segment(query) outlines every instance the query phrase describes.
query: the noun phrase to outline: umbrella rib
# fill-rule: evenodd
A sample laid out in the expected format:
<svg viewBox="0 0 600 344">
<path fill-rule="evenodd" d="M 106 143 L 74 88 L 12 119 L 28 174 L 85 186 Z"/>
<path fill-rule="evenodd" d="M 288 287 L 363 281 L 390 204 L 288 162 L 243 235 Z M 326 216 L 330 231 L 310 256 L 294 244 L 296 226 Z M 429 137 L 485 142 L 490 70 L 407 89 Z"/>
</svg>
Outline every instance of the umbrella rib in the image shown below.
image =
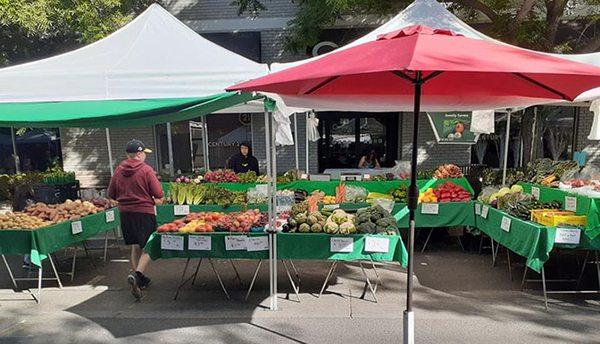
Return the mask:
<svg viewBox="0 0 600 344">
<path fill-rule="evenodd" d="M 435 71 L 430 74 L 422 79 L 423 84 L 424 83 L 437 76 L 443 73 L 443 71 Z"/>
<path fill-rule="evenodd" d="M 412 83 L 414 83 L 416 80 L 410 77 L 401 71 L 392 71 L 392 73 L 399 77 L 408 81 Z"/>
<path fill-rule="evenodd" d="M 308 91 L 302 93 L 305 94 L 311 94 L 338 78 L 340 76 L 331 76 L 333 77 L 329 77 L 315 86 L 309 89 Z"/>
<path fill-rule="evenodd" d="M 559 96 L 565 100 L 570 101 L 574 100 L 572 98 L 559 91 L 555 90 L 555 89 L 544 84 L 521 73 L 513 73 L 513 74 L 522 79 L 529 82 L 550 92 Z"/>
</svg>

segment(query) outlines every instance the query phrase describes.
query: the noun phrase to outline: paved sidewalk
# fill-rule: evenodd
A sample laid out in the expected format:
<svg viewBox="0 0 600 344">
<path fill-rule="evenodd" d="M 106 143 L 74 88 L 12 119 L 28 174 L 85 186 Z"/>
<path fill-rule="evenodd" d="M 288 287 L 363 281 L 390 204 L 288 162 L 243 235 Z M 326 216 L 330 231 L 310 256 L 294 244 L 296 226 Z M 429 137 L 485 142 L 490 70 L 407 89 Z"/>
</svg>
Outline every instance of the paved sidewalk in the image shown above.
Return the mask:
<svg viewBox="0 0 600 344">
<path fill-rule="evenodd" d="M 244 289 L 239 284 L 228 261 L 216 261 L 216 265 L 232 295 L 233 301 L 226 300 L 208 264 L 202 266 L 196 285 L 186 287 L 175 302 L 172 298 L 185 260 L 164 260 L 153 263 L 149 273 L 154 282 L 142 302 L 134 302 L 124 278 L 129 268 L 124 248 L 120 253 L 116 250 L 110 250 L 112 262 L 95 270 L 86 258 L 78 259 L 76 282 L 70 283 L 64 275 L 65 288 L 45 288 L 40 306 L 27 300 L 28 294 L 13 292 L 6 274 L 0 272 L 0 343 L 306 343 L 401 343 L 402 314 L 405 304 L 405 271 L 397 265 L 385 264 L 378 269 L 383 281 L 377 293 L 378 303 L 373 302 L 368 292 L 364 300 L 359 298 L 363 288 L 362 274 L 357 264 L 340 265 L 329 289 L 320 299 L 316 297 L 328 268 L 327 262 L 297 262 L 302 277 L 301 302 L 297 301 L 289 286 L 283 267 L 279 264 L 279 311 L 268 311 L 268 269 L 264 263 L 255 288 L 249 302 L 243 302 Z M 522 269 L 513 270 L 515 282 L 510 280 L 505 263 L 492 268 L 490 256 L 459 252 L 456 247 L 446 247 L 418 255 L 416 264 L 417 280 L 415 294 L 416 312 L 416 342 L 424 343 L 598 343 L 600 336 L 600 297 L 587 295 L 552 300 L 549 313 L 544 311 L 543 302 L 539 292 L 523 293 L 519 289 Z M 251 279 L 256 262 L 236 262 L 245 286 Z M 21 274 L 19 256 L 10 260 Z M 66 260 L 59 265 L 62 272 L 68 270 L 70 261 Z"/>
</svg>

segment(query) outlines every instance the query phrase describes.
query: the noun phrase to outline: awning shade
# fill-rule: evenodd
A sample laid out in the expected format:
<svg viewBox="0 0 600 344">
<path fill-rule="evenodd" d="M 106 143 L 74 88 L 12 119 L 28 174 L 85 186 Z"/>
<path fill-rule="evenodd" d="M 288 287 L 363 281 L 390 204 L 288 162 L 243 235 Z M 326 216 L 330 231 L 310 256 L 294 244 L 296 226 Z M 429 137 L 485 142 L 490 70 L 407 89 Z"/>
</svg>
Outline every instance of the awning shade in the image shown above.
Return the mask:
<svg viewBox="0 0 600 344">
<path fill-rule="evenodd" d="M 215 112 L 221 109 L 243 103 L 258 98 L 249 94 L 241 94 L 230 92 L 205 97 L 128 100 L 69 101 L 57 102 L 0 103 L 0 127 L 52 127 L 107 128 L 132 127 L 145 127 L 163 123 L 187 120 Z"/>
</svg>

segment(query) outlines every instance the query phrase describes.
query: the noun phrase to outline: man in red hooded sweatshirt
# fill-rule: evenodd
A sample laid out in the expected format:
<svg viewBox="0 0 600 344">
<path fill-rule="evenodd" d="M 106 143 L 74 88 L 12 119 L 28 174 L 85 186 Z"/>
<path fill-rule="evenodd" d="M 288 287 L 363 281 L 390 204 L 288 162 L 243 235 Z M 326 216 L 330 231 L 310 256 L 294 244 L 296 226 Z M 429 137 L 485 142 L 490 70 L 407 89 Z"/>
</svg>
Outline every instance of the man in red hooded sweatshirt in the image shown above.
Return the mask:
<svg viewBox="0 0 600 344">
<path fill-rule="evenodd" d="M 127 157 L 115 170 L 108 189 L 108 197 L 119 201 L 120 222 L 125 244 L 132 246 L 131 256 L 132 272 L 127 279 L 131 287 L 132 294 L 139 300 L 143 297 L 142 290 L 149 286 L 152 280 L 143 274 L 151 258 L 143 250 L 150 236 L 156 229 L 157 225 L 155 211 L 155 200 L 163 198 L 163 191 L 160 183 L 157 178 L 154 170 L 144 162 L 147 154 L 153 152 L 140 141 L 135 139 L 128 142 L 126 149 Z"/>
</svg>

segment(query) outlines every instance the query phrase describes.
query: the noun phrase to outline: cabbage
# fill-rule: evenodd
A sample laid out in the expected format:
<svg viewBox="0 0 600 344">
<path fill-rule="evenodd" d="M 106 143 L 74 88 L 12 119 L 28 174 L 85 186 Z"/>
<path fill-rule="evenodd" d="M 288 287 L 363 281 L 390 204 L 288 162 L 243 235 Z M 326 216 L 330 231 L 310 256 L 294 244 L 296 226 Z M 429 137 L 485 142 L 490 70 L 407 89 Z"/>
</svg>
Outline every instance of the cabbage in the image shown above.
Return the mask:
<svg viewBox="0 0 600 344">
<path fill-rule="evenodd" d="M 514 185 L 510 188 L 511 192 L 516 193 L 523 192 L 524 190 L 522 186 L 516 184 Z"/>
</svg>

